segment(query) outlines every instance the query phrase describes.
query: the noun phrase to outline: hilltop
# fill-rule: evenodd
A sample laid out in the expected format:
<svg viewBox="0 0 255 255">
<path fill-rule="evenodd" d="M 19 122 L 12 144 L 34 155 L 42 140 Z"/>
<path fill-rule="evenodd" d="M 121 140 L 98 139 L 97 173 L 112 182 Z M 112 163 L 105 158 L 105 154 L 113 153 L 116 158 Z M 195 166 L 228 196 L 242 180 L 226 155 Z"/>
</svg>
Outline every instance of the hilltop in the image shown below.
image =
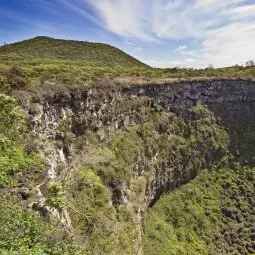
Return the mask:
<svg viewBox="0 0 255 255">
<path fill-rule="evenodd" d="M 0 55 L 13 54 L 31 56 L 38 58 L 63 60 L 86 61 L 98 62 L 102 65 L 111 65 L 132 66 L 136 66 L 145 67 L 146 65 L 117 48 L 107 44 L 99 43 L 88 42 L 69 40 L 56 39 L 48 37 L 43 36 L 39 36 L 34 38 L 11 44 L 2 46 L 0 48 Z"/>
</svg>

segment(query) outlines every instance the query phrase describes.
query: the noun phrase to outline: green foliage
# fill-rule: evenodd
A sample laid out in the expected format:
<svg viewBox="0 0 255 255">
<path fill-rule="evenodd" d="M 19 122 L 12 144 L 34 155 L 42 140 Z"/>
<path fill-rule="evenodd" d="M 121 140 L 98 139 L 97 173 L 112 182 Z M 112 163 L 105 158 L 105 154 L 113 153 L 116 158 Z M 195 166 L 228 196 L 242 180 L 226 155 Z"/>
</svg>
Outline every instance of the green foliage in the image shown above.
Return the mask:
<svg viewBox="0 0 255 255">
<path fill-rule="evenodd" d="M 211 161 L 216 159 L 220 159 L 217 157 L 223 155 L 227 152 L 229 144 L 229 137 L 224 128 L 219 125 L 216 121 L 216 119 L 213 113 L 209 111 L 207 107 L 200 105 L 190 108 L 191 120 L 194 120 L 189 123 L 191 127 L 189 131 L 191 142 L 195 148 L 197 150 L 205 152 L 209 148 L 214 151 L 213 158 L 209 155 L 205 155 L 207 161 Z M 203 142 L 203 140 L 206 141 L 207 142 Z"/>
<path fill-rule="evenodd" d="M 197 179 L 175 191 L 163 195 L 153 208 L 150 209 L 146 216 L 145 223 L 145 254 L 151 255 L 155 254 L 179 254 L 254 254 L 253 232 L 255 227 L 253 219 L 255 212 L 253 207 L 254 201 L 254 186 L 255 169 L 253 169 L 237 166 L 233 169 L 225 168 L 202 172 Z"/>
<path fill-rule="evenodd" d="M 185 120 L 170 113 L 158 112 L 160 113 L 147 112 L 144 117 L 145 122 L 139 125 L 137 125 L 115 135 L 110 141 L 104 151 L 109 153 L 100 156 L 105 159 L 91 166 L 103 179 L 108 184 L 115 187 L 124 182 L 129 184 L 135 170 L 139 165 L 140 171 L 148 172 L 148 176 L 154 172 L 158 168 L 167 168 L 169 181 L 171 183 L 173 174 L 178 170 L 184 174 L 184 177 L 189 179 L 197 174 L 199 170 L 206 167 L 226 153 L 230 139 L 224 129 L 217 124 L 214 115 L 206 108 L 201 106 L 190 109 L 190 116 Z M 157 160 L 151 160 L 157 154 Z"/>
<path fill-rule="evenodd" d="M 0 134 L 7 136 L 9 139 L 17 141 L 21 133 L 23 132 L 25 128 L 25 124 L 24 119 L 21 108 L 18 105 L 17 101 L 13 98 L 4 94 L 0 94 Z"/>
<path fill-rule="evenodd" d="M 222 106 L 218 105 L 217 104 L 213 105 L 213 110 L 220 119 L 221 124 L 225 127 L 231 138 L 230 149 L 231 153 L 235 156 L 236 160 L 250 166 L 255 166 L 255 119 L 253 116 L 254 108 L 253 104 L 248 103 L 244 103 L 242 107 L 230 108 L 226 107 L 224 111 L 222 111 Z"/>
<path fill-rule="evenodd" d="M 69 241 L 65 241 L 65 236 L 60 232 L 54 232 L 49 225 L 34 214 L 23 209 L 8 198 L 4 196 L 0 198 L 0 246 L 1 254 L 20 255 L 28 255 L 32 254 L 41 255 L 47 254 L 51 255 L 64 254 L 85 254 L 79 252 L 77 247 L 68 244 Z M 31 151 L 30 153 L 26 152 L 24 148 L 24 142 L 26 137 L 24 131 L 26 130 L 24 118 L 21 109 L 18 105 L 17 101 L 13 98 L 4 94 L 0 94 L 0 192 L 2 192 L 1 188 L 13 188 L 16 184 L 15 174 L 18 173 L 33 175 L 33 170 L 43 168 L 43 163 L 41 157 Z M 49 188 L 49 192 L 51 196 L 48 201 L 50 205 L 62 210 L 62 199 L 63 193 L 59 184 L 53 183 Z"/>
<path fill-rule="evenodd" d="M 47 188 L 47 195 L 46 204 L 58 210 L 58 211 L 62 211 L 65 208 L 66 204 L 66 197 L 62 186 L 60 182 L 58 182 L 54 181 L 49 184 Z"/>
<path fill-rule="evenodd" d="M 136 212 L 137 208 L 145 208 L 145 197 L 146 183 L 156 172 L 160 167 L 166 174 L 168 180 L 164 179 L 166 186 L 175 182 L 176 178 L 181 178 L 185 180 L 189 180 L 196 176 L 199 171 L 222 157 L 226 153 L 228 145 L 228 137 L 225 131 L 216 122 L 214 115 L 206 107 L 193 107 L 185 119 L 178 117 L 172 113 L 156 112 L 146 107 L 139 113 L 142 123 L 114 134 L 105 145 L 93 143 L 95 153 L 91 153 L 92 158 L 86 168 L 81 168 L 69 185 L 67 194 L 73 194 L 68 199 L 67 207 L 76 231 L 77 240 L 85 246 L 87 251 L 91 250 L 91 254 L 135 254 L 141 241 L 138 237 L 140 231 L 135 222 L 139 221 Z M 202 240 L 197 246 L 197 251 L 202 251 L 204 244 Z M 128 206 L 123 203 L 124 199 L 130 200 Z M 125 187 L 131 191 L 125 194 Z M 182 228 L 186 227 L 184 223 L 180 222 Z M 200 224 L 208 224 L 202 220 Z M 112 193 L 108 190 L 111 186 Z"/>
<path fill-rule="evenodd" d="M 3 76 L 0 72 L 0 91 L 3 92 L 7 92 L 9 91 L 9 87 L 7 78 L 4 74 Z"/>
<path fill-rule="evenodd" d="M 67 201 L 67 209 L 71 218 L 73 226 L 75 230 L 75 241 L 83 246 L 85 250 L 88 254 L 110 254 L 115 255 L 119 254 L 132 255 L 136 252 L 136 246 L 137 230 L 135 229 L 134 222 L 137 218 L 132 205 L 128 207 L 124 205 L 119 207 L 113 206 L 112 199 L 113 194 L 109 188 L 97 174 L 91 168 L 81 168 L 75 175 L 74 179 L 66 184 L 67 194 L 69 194 Z"/>
<path fill-rule="evenodd" d="M 81 137 L 77 148 L 84 149 L 91 141 L 94 153 L 91 157 L 88 164 L 78 170 L 65 184 L 55 181 L 49 184 L 45 189 L 46 204 L 65 214 L 66 209 L 70 215 L 74 229 L 75 242 L 83 246 L 84 250 L 79 249 L 60 231 L 54 230 L 36 215 L 23 209 L 5 197 L 0 197 L 0 246 L 1 254 L 55 255 L 66 254 L 119 254 L 132 255 L 137 253 L 137 249 L 141 242 L 137 210 L 143 210 L 145 206 L 145 192 L 148 180 L 160 170 L 163 174 L 163 190 L 172 185 L 177 186 L 195 177 L 203 169 L 211 165 L 228 152 L 229 138 L 223 127 L 219 126 L 213 113 L 203 106 L 192 107 L 185 117 L 179 117 L 171 113 L 164 113 L 159 105 L 152 108 L 143 107 L 137 116 L 141 124 L 119 131 L 105 144 L 100 144 L 92 134 L 86 133 L 85 137 Z M 230 254 L 237 250 L 240 254 L 254 253 L 254 186 L 254 170 L 237 166 L 232 170 L 228 168 L 229 163 L 226 159 L 224 169 L 204 172 L 193 182 L 171 193 L 164 195 L 154 207 L 150 209 L 145 219 L 145 239 L 144 244 L 145 254 Z M 238 66 L 219 69 L 161 69 L 151 68 L 112 46 L 94 43 L 58 40 L 46 37 L 38 37 L 33 39 L 0 47 L 0 91 L 6 93 L 32 86 L 87 83 L 95 80 L 134 76 L 145 78 L 232 77 L 255 78 L 255 68 Z M 15 174 L 22 171 L 32 175 L 35 168 L 41 168 L 43 165 L 39 156 L 25 151 L 24 146 L 26 128 L 22 111 L 15 99 L 4 94 L 0 94 L 0 188 L 9 188 L 15 186 Z M 245 131 L 237 135 L 237 143 L 241 151 L 254 156 L 254 126 L 245 119 L 245 124 L 235 129 Z M 67 139 L 74 120 L 62 122 L 59 129 Z M 134 102 L 132 106 L 147 105 L 148 98 Z"/>
<path fill-rule="evenodd" d="M 16 145 L 10 140 L 6 137 L 0 134 L 0 188 L 7 187 L 15 186 L 15 179 L 12 178 L 13 175 L 19 171 L 22 171 L 29 168 L 35 167 L 40 168 L 43 166 L 41 158 L 37 155 L 33 154 L 27 154 L 21 146 Z"/>
<path fill-rule="evenodd" d="M 243 114 L 237 114 L 239 115 L 234 115 L 232 120 L 228 122 L 229 130 L 231 134 L 232 140 L 232 145 L 235 152 L 240 161 L 245 161 L 252 165 L 255 165 L 255 145 L 254 147 L 255 141 L 255 119 L 248 116 L 244 116 Z"/>
<path fill-rule="evenodd" d="M 114 208 L 111 204 L 111 194 L 108 188 L 104 186 L 99 176 L 96 175 L 91 169 L 85 168 L 81 168 L 76 179 L 69 188 L 69 192 L 73 195 L 69 199 L 69 203 L 67 204 L 71 217 L 73 226 L 75 227 L 76 235 L 83 237 L 81 242 L 91 254 L 108 253 L 116 248 L 115 245 L 116 244 L 115 237 L 114 228 L 116 224 L 116 212 Z"/>
<path fill-rule="evenodd" d="M 15 185 L 15 180 L 11 177 L 19 171 L 22 171 L 26 169 L 34 167 L 41 168 L 42 166 L 42 161 L 39 156 L 32 153 L 29 154 L 25 152 L 22 143 L 23 138 L 23 133 L 25 129 L 24 118 L 20 108 L 14 98 L 7 96 L 3 94 L 0 94 L 0 187 L 9 187 Z"/>
<path fill-rule="evenodd" d="M 78 247 L 72 244 L 72 240 L 68 240 L 62 232 L 53 231 L 50 225 L 42 220 L 40 217 L 33 213 L 27 211 L 20 206 L 16 204 L 8 198 L 4 197 L 0 197 L 0 254 L 3 255 L 52 255 L 72 255 L 85 254 Z"/>
<path fill-rule="evenodd" d="M 0 47 L 0 54 L 3 55 L 9 54 L 15 52 L 15 54 L 20 55 L 30 56 L 43 58 L 47 59 L 76 60 L 95 61 L 99 63 L 99 64 L 115 66 L 119 65 L 124 66 L 146 66 L 146 65 L 135 59 L 130 56 L 117 48 L 106 44 L 75 41 L 69 40 L 63 40 L 55 39 L 48 37 L 37 37 L 32 39 Z"/>
<path fill-rule="evenodd" d="M 228 145 L 228 138 L 223 129 L 217 125 L 214 115 L 207 109 L 203 107 L 196 107 L 191 110 L 187 119 L 180 118 L 171 113 L 158 112 L 144 107 L 139 116 L 143 123 L 120 132 L 110 139 L 108 143 L 102 146 L 94 141 L 93 143 L 99 156 L 98 160 L 92 161 L 88 167 L 81 168 L 75 176 L 66 185 L 64 189 L 60 182 L 51 182 L 46 190 L 46 203 L 61 212 L 66 208 L 69 212 L 75 231 L 76 242 L 82 244 L 88 254 L 122 254 L 124 249 L 125 254 L 135 254 L 137 246 L 132 243 L 137 242 L 139 230 L 134 223 L 136 220 L 135 207 L 143 203 L 144 196 L 143 191 L 146 185 L 146 179 L 155 172 L 157 168 L 164 168 L 168 175 L 168 183 L 172 183 L 174 174 L 184 174 L 184 179 L 196 175 L 199 169 L 203 168 L 215 160 L 213 155 L 217 154 L 218 158 L 223 155 Z M 1 98 L 3 107 L 0 111 L 0 115 L 9 127 L 8 131 L 2 126 L 0 161 L 1 167 L 0 183 L 4 188 L 14 184 L 12 176 L 15 172 L 28 169 L 38 161 L 35 155 L 26 153 L 22 147 L 23 136 L 18 133 L 24 131 L 24 122 L 21 110 L 14 99 L 3 94 Z M 121 198 L 121 190 L 125 187 L 131 187 L 130 202 L 129 207 L 118 205 Z M 145 173 L 143 177 L 134 178 L 134 172 L 138 170 Z M 40 244 L 33 249 L 44 249 Z M 113 189 L 110 193 L 109 185 Z M 63 124 L 64 130 L 67 125 Z"/>
<path fill-rule="evenodd" d="M 109 183 L 111 182 L 116 184 L 121 183 L 125 181 L 129 181 L 132 177 L 133 168 L 134 164 L 138 159 L 139 152 L 142 150 L 142 141 L 138 137 L 135 130 L 130 129 L 114 136 L 114 138 L 110 141 L 108 149 L 110 150 L 113 156 L 97 170 L 102 177 Z"/>
</svg>

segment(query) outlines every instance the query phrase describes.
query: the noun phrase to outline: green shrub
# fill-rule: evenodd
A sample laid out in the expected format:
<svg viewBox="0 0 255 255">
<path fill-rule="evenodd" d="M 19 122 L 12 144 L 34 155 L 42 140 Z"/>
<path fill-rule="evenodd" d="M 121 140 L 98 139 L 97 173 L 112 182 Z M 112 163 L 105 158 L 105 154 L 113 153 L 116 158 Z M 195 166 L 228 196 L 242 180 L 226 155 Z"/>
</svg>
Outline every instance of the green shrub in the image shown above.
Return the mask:
<svg viewBox="0 0 255 255">
<path fill-rule="evenodd" d="M 7 255 L 56 255 L 78 255 L 84 254 L 79 247 L 72 244 L 72 240 L 70 240 L 60 231 L 53 231 L 50 225 L 42 220 L 39 216 L 32 212 L 27 211 L 20 206 L 16 204 L 10 199 L 5 197 L 0 197 L 0 254 Z"/>
<path fill-rule="evenodd" d="M 62 211 L 65 208 L 66 204 L 66 197 L 61 183 L 56 181 L 54 181 L 49 184 L 47 188 L 47 195 L 46 204 L 58 210 L 58 211 Z"/>
<path fill-rule="evenodd" d="M 95 252 L 92 254 L 103 253 L 108 253 L 116 248 L 115 246 L 117 242 L 114 237 L 116 233 L 115 232 L 116 222 L 115 216 L 116 212 L 114 208 L 111 204 L 111 194 L 108 188 L 104 186 L 101 179 L 91 169 L 85 168 L 81 168 L 72 184 L 69 184 L 68 192 L 73 195 L 68 198 L 67 207 L 71 217 L 72 223 L 75 229 L 75 234 L 81 237 L 83 241 L 82 242 L 86 249 Z"/>
<path fill-rule="evenodd" d="M 28 169 L 32 169 L 32 167 L 41 168 L 43 167 L 43 163 L 41 158 L 37 155 L 32 152 L 27 154 L 24 149 L 22 144 L 24 139 L 24 135 L 25 125 L 24 118 L 22 112 L 15 99 L 0 93 L 0 187 L 9 187 L 15 185 L 15 180 L 11 177 L 13 177 L 15 173 Z"/>
<path fill-rule="evenodd" d="M 6 71 L 5 75 L 7 79 L 7 81 L 10 87 L 10 89 L 23 89 L 27 86 L 27 82 L 25 78 L 25 75 L 20 67 L 16 66 L 12 66 L 8 71 Z"/>
<path fill-rule="evenodd" d="M 0 94 L 0 134 L 7 136 L 10 139 L 14 141 L 18 141 L 25 129 L 25 123 L 21 108 L 18 105 L 17 101 L 13 98 L 4 94 Z"/>
</svg>

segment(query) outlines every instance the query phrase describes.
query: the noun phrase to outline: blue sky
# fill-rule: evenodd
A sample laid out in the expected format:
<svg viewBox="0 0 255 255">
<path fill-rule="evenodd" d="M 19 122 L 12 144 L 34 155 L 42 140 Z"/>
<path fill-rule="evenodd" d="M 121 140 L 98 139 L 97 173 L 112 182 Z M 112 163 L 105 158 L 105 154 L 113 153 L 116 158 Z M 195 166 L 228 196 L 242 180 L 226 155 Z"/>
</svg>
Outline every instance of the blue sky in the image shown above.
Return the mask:
<svg viewBox="0 0 255 255">
<path fill-rule="evenodd" d="M 205 67 L 212 63 L 215 67 L 229 66 L 236 64 L 243 64 L 246 60 L 255 58 L 255 0 L 0 0 L 0 44 L 13 42 L 41 35 L 45 35 L 57 38 L 104 42 L 118 47 L 139 59 L 153 66 L 162 67 L 182 66 L 189 67 Z"/>
</svg>

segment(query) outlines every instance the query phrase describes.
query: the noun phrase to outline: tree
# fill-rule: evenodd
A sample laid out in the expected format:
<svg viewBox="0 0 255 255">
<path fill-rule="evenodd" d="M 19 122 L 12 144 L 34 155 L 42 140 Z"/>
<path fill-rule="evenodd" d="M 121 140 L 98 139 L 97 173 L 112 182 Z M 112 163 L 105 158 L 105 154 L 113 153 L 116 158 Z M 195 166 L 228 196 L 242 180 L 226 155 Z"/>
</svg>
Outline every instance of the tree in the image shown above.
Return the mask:
<svg viewBox="0 0 255 255">
<path fill-rule="evenodd" d="M 248 60 L 247 62 L 246 60 L 246 64 L 247 68 L 249 66 L 255 66 L 255 61 L 253 60 Z"/>
</svg>

